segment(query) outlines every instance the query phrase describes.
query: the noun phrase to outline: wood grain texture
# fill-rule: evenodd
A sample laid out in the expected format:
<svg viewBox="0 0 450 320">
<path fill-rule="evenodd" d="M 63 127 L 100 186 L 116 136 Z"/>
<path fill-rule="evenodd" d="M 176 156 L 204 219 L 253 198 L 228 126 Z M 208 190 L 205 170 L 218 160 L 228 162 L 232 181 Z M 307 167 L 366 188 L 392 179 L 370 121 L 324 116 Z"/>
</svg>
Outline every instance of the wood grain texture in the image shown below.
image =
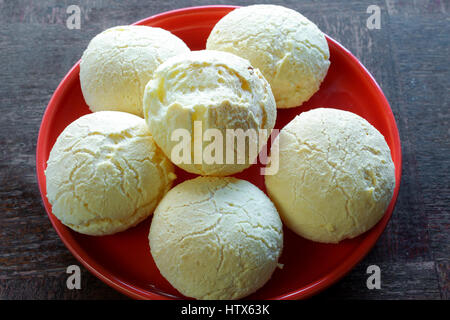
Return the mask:
<svg viewBox="0 0 450 320">
<path fill-rule="evenodd" d="M 388 226 L 374 248 L 362 262 L 343 279 L 313 299 L 450 299 L 449 267 L 450 144 L 449 68 L 450 32 L 449 1 L 344 0 L 308 1 L 287 0 L 283 1 L 215 1 L 219 4 L 276 3 L 298 10 L 318 24 L 323 31 L 340 42 L 359 58 L 377 79 L 390 103 L 400 131 L 404 163 L 401 189 L 396 208 Z M 41 202 L 35 174 L 35 152 L 38 129 L 45 108 L 58 83 L 80 56 L 91 38 L 102 30 L 115 25 L 128 24 L 160 12 L 182 7 L 211 4 L 210 1 L 191 0 L 149 1 L 118 1 L 96 0 L 62 1 L 0 0 L 0 285 L 0 299 L 121 299 L 125 297 L 110 288 L 82 268 L 82 290 L 70 290 L 66 288 L 66 266 L 78 263 L 64 246 L 50 224 Z M 66 8 L 71 4 L 80 5 L 82 17 L 80 30 L 66 29 Z M 381 267 L 381 290 L 368 290 L 366 286 L 366 268 L 373 263 Z M 366 28 L 367 7 L 374 4 L 381 8 L 381 30 L 370 30 Z"/>
</svg>

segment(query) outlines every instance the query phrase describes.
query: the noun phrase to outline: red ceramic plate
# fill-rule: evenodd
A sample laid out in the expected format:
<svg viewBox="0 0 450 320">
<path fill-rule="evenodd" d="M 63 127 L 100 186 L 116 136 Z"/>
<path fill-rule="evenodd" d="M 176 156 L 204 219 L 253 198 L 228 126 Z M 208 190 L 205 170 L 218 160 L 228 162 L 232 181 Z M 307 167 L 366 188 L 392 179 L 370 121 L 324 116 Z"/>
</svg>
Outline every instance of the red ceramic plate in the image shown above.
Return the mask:
<svg viewBox="0 0 450 320">
<path fill-rule="evenodd" d="M 398 131 L 391 109 L 380 88 L 372 76 L 351 53 L 331 38 L 327 37 L 331 55 L 331 66 L 319 92 L 301 107 L 279 111 L 276 127 L 280 129 L 301 112 L 318 107 L 331 107 L 351 111 L 365 118 L 383 134 L 389 145 L 396 170 L 396 184 L 393 198 L 382 220 L 373 228 L 359 237 L 336 244 L 320 244 L 303 239 L 285 228 L 284 241 L 284 250 L 280 260 L 284 267 L 275 271 L 272 278 L 265 286 L 248 298 L 255 299 L 294 299 L 308 297 L 331 285 L 345 274 L 361 260 L 373 246 L 383 231 L 393 211 L 399 189 L 401 173 L 401 151 Z M 72 231 L 60 223 L 53 215 L 46 196 L 46 184 L 44 172 L 49 153 L 57 137 L 67 125 L 81 116 L 90 112 L 82 96 L 79 79 L 79 64 L 77 63 L 64 78 L 56 90 L 48 105 L 41 123 L 37 146 L 37 175 L 42 198 L 50 220 L 59 235 L 67 247 L 82 264 L 95 275 L 110 286 L 131 297 L 145 299 L 168 299 L 185 298 L 170 285 L 160 274 L 150 254 L 147 237 L 151 218 L 124 232 L 110 236 L 95 237 L 83 235 Z M 135 24 L 165 28 L 185 41 L 192 50 L 204 49 L 207 37 L 218 20 L 236 7 L 229 6 L 209 6 L 180 9 L 160 14 L 140 21 Z M 259 175 L 259 168 L 255 165 L 236 176 L 250 181 L 265 191 L 263 176 Z M 179 169 L 177 183 L 194 176 Z"/>
</svg>

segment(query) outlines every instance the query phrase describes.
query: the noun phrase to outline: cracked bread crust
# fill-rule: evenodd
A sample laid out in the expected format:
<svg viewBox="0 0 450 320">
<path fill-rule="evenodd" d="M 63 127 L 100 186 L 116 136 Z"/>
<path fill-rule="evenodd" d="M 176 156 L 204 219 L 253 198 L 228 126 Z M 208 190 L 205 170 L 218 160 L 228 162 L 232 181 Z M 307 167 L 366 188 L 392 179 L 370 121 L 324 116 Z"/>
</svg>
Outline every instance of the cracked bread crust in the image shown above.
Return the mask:
<svg viewBox="0 0 450 320">
<path fill-rule="evenodd" d="M 283 243 L 282 224 L 276 209 L 268 197 L 258 188 L 247 181 L 229 177 L 199 177 L 181 183 L 168 192 L 155 211 L 149 233 L 149 242 L 152 255 L 161 274 L 182 294 L 199 299 L 238 299 L 248 295 L 260 288 L 268 281 L 277 266 Z"/>
<path fill-rule="evenodd" d="M 164 29 L 145 26 L 118 26 L 103 31 L 91 40 L 81 59 L 80 70 L 80 82 L 85 101 L 93 112 L 105 110 L 128 112 L 143 117 L 142 100 L 144 90 L 154 71 L 161 63 L 173 56 L 191 51 L 182 40 Z"/>
<path fill-rule="evenodd" d="M 47 195 L 54 215 L 65 225 L 78 232 L 91 235 L 104 235 L 119 232 L 137 224 L 150 215 L 159 201 L 170 188 L 175 177 L 173 166 L 154 142 L 143 119 L 131 114 L 114 111 L 103 111 L 84 116 L 71 123 L 60 135 L 51 150 L 46 169 Z"/>
<path fill-rule="evenodd" d="M 194 136 L 194 121 L 201 121 L 203 133 L 212 128 L 220 131 L 222 137 L 226 137 L 226 131 L 233 129 L 252 130 L 266 129 L 270 133 L 274 126 L 276 118 L 276 104 L 269 85 L 259 70 L 252 67 L 248 61 L 230 53 L 207 50 L 201 50 L 188 53 L 171 58 L 157 68 L 152 79 L 146 86 L 144 96 L 144 116 L 156 142 L 170 159 L 174 147 L 180 142 L 172 139 L 172 134 L 178 129 L 184 129 L 188 131 L 191 137 L 191 163 L 175 163 L 181 168 L 189 172 L 202 175 L 225 176 L 239 172 L 249 167 L 254 159 L 249 159 L 247 146 L 244 164 L 236 163 L 227 164 L 225 160 L 226 154 L 224 149 L 222 163 L 207 163 L 203 161 L 199 163 L 194 163 L 193 151 L 196 142 L 203 147 L 202 152 L 210 143 L 202 141 L 203 135 Z M 259 141 L 258 146 L 260 150 L 266 141 Z M 236 154 L 236 146 L 232 151 Z"/>
<path fill-rule="evenodd" d="M 288 227 L 301 236 L 314 241 L 329 243 L 336 243 L 344 239 L 358 236 L 371 228 L 381 219 L 391 200 L 395 184 L 395 170 L 388 145 L 380 132 L 364 119 L 353 113 L 329 108 L 319 108 L 301 114 L 283 128 L 273 144 L 279 148 L 279 171 L 274 175 L 264 177 L 268 193 L 278 209 L 281 217 Z"/>
<path fill-rule="evenodd" d="M 260 70 L 271 86 L 278 108 L 287 108 L 299 106 L 310 98 L 319 88 L 321 83 L 325 77 L 330 64 L 329 58 L 330 54 L 327 42 L 324 35 L 315 24 L 299 13 L 291 9 L 276 5 L 252 5 L 234 10 L 221 19 L 215 26 L 208 37 L 206 48 L 210 50 L 218 50 L 232 53 L 249 60 L 252 65 Z"/>
</svg>

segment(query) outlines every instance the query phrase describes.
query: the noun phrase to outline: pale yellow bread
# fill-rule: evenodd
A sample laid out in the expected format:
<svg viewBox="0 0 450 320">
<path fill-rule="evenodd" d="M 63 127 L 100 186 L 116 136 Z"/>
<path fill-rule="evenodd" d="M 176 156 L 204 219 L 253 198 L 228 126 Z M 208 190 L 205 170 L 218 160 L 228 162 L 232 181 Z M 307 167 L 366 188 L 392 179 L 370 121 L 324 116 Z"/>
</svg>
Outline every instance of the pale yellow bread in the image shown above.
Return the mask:
<svg viewBox="0 0 450 320">
<path fill-rule="evenodd" d="M 128 112 L 143 117 L 142 106 L 142 99 L 145 86 L 152 76 L 154 71 L 159 65 L 170 57 L 190 51 L 182 40 L 164 29 L 144 26 L 117 26 L 103 31 L 91 40 L 81 59 L 80 70 L 80 82 L 83 95 L 87 104 L 93 112 L 107 110 Z"/>
<path fill-rule="evenodd" d="M 191 138 L 190 149 L 192 155 L 190 163 L 174 163 L 185 170 L 194 174 L 222 176 L 237 173 L 249 167 L 254 159 L 245 158 L 245 163 L 239 164 L 237 160 L 232 163 L 227 163 L 226 159 L 225 144 L 226 130 L 246 129 L 253 129 L 256 133 L 260 129 L 266 129 L 269 134 L 273 128 L 276 118 L 276 105 L 269 85 L 259 71 L 251 66 L 248 61 L 230 53 L 205 50 L 188 53 L 171 58 L 157 68 L 144 93 L 144 116 L 156 142 L 166 155 L 173 160 L 172 149 L 181 142 L 171 137 L 175 130 L 182 129 L 187 130 Z M 204 160 L 200 163 L 194 163 L 194 146 L 195 140 L 201 140 L 204 135 L 194 136 L 194 121 L 200 121 L 203 134 L 209 129 L 218 129 L 222 135 L 224 144 L 222 163 L 208 163 Z M 200 141 L 204 149 L 210 144 Z M 236 149 L 228 144 L 231 151 L 236 153 Z M 259 141 L 259 149 L 266 141 Z"/>
<path fill-rule="evenodd" d="M 149 242 L 152 255 L 161 274 L 180 292 L 186 296 L 201 299 L 239 299 L 252 293 L 267 283 L 278 264 L 278 259 L 282 251 L 283 241 L 282 224 L 276 209 L 268 197 L 254 185 L 246 181 L 230 177 L 198 177 L 179 184 L 167 193 L 155 211 L 149 233 Z"/>
<path fill-rule="evenodd" d="M 83 116 L 67 126 L 57 139 L 50 153 L 45 173 L 48 199 L 52 207 L 52 213 L 65 225 L 78 232 L 90 235 L 106 235 L 122 231 L 137 224 L 151 214 L 161 198 L 170 188 L 175 177 L 173 166 L 154 142 L 143 118 L 127 113 L 114 111 L 103 111 Z"/>
<path fill-rule="evenodd" d="M 276 139 L 272 149 L 279 147 L 279 157 L 272 157 L 273 161 L 278 161 L 279 170 L 275 175 L 266 175 L 265 180 L 268 193 L 278 209 L 283 221 L 288 227 L 301 236 L 314 241 L 329 243 L 336 243 L 344 239 L 356 237 L 373 227 L 383 216 L 392 197 L 395 183 L 395 170 L 388 145 L 380 132 L 363 118 L 350 112 L 327 108 L 319 108 L 300 114 L 284 127 Z"/>
<path fill-rule="evenodd" d="M 254 5 L 235 9 L 224 17 L 215 25 L 208 38 L 206 48 L 212 50 L 219 50 L 233 53 L 249 60 L 252 65 L 260 70 L 271 86 L 278 108 L 287 108 L 299 106 L 310 98 L 319 88 L 328 70 L 330 63 L 329 58 L 330 54 L 326 38 L 316 25 L 299 13 L 291 9 L 276 5 Z"/>
</svg>

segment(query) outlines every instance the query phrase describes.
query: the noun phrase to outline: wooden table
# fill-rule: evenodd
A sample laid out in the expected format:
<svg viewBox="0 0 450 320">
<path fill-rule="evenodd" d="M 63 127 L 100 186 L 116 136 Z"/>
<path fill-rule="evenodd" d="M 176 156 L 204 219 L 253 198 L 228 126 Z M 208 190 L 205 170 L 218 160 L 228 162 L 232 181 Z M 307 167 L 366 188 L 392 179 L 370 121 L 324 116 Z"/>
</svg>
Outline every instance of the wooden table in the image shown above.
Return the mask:
<svg viewBox="0 0 450 320">
<path fill-rule="evenodd" d="M 449 202 L 450 198 L 449 81 L 450 32 L 449 1 L 405 1 L 382 0 L 359 1 L 354 0 L 304 1 L 273 1 L 296 9 L 318 24 L 323 31 L 340 42 L 361 60 L 378 81 L 390 103 L 398 125 L 402 142 L 403 162 L 402 185 L 396 208 L 386 230 L 368 256 L 341 281 L 315 298 L 320 299 L 450 299 L 449 265 Z M 78 263 L 65 247 L 50 224 L 42 204 L 35 176 L 35 148 L 40 121 L 50 97 L 62 78 L 79 58 L 92 36 L 109 27 L 130 23 L 161 12 L 177 8 L 212 3 L 204 0 L 135 1 L 24 1 L 0 0 L 0 256 L 0 299 L 120 299 L 125 297 L 108 287 L 82 267 L 82 290 L 70 290 L 66 288 L 66 266 Z M 374 263 L 381 268 L 381 290 L 368 290 L 366 286 L 366 268 Z M 67 7 L 74 2 L 81 8 L 81 29 L 67 29 Z M 366 12 L 369 5 L 377 5 L 380 9 L 380 29 L 368 29 L 366 22 L 370 14 Z M 221 4 L 244 4 L 244 1 L 216 1 Z"/>
</svg>

